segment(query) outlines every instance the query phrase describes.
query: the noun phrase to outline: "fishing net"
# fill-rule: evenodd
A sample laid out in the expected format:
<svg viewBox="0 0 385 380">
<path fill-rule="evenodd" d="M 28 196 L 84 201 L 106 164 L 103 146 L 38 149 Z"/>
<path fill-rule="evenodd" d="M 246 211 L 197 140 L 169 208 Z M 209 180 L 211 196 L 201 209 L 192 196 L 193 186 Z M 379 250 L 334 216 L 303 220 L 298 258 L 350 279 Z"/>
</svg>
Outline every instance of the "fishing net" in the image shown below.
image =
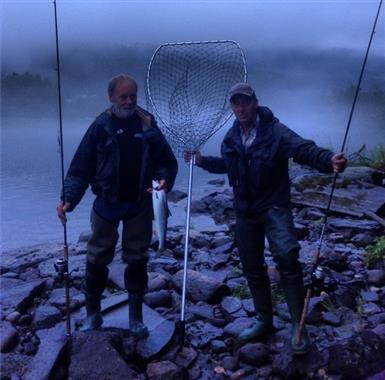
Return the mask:
<svg viewBox="0 0 385 380">
<path fill-rule="evenodd" d="M 229 89 L 236 83 L 246 81 L 246 67 L 244 55 L 239 45 L 232 41 L 211 41 L 209 42 L 197 42 L 173 43 L 162 45 L 156 50 L 151 60 L 147 74 L 147 101 L 149 111 L 153 113 L 160 128 L 177 154 L 180 155 L 185 149 L 199 149 L 218 129 L 222 127 L 231 115 L 231 110 L 228 95 Z"/>
</svg>

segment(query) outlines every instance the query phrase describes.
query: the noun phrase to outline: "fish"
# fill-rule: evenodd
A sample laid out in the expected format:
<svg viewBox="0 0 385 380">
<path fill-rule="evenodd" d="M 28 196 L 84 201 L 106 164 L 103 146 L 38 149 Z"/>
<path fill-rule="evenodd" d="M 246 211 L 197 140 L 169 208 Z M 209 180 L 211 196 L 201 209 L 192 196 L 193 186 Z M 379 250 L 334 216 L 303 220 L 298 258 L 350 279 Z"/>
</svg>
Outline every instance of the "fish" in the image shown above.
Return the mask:
<svg viewBox="0 0 385 380">
<path fill-rule="evenodd" d="M 159 181 L 152 181 L 153 187 L 152 196 L 155 224 L 155 228 L 156 232 L 159 242 L 158 252 L 163 252 L 166 248 L 166 242 L 167 230 L 168 218 L 171 214 L 168 207 L 167 198 L 165 190 L 156 190 L 159 185 Z"/>
</svg>

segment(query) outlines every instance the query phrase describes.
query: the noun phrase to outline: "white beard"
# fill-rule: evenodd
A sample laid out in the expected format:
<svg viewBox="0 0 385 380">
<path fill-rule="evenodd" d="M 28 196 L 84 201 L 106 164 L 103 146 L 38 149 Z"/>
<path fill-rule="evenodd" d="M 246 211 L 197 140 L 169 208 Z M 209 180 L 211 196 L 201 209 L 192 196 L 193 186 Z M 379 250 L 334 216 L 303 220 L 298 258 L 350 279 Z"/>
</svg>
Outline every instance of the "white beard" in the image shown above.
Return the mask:
<svg viewBox="0 0 385 380">
<path fill-rule="evenodd" d="M 120 106 L 114 105 L 113 104 L 111 109 L 114 114 L 119 118 L 124 119 L 126 119 L 132 116 L 134 113 L 136 109 L 136 107 L 130 108 L 125 108 Z"/>
</svg>

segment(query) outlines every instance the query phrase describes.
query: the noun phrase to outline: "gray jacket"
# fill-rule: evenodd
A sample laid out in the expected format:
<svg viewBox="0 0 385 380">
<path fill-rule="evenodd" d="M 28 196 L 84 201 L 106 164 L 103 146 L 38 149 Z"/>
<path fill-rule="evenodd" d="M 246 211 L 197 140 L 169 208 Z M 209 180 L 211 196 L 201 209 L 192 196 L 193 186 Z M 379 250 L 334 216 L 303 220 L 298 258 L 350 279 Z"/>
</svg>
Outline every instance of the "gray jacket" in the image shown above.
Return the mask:
<svg viewBox="0 0 385 380">
<path fill-rule="evenodd" d="M 308 165 L 322 172 L 332 172 L 331 160 L 333 152 L 319 147 L 312 140 L 305 140 L 280 122 L 267 107 L 258 107 L 259 123 L 257 127 L 257 135 L 251 146 L 245 149 L 242 143 L 239 122 L 236 120 L 225 136 L 221 146 L 221 157 L 202 157 L 201 168 L 213 173 L 227 173 L 230 185 L 234 192 L 234 208 L 237 215 L 242 216 L 253 216 L 268 208 L 283 205 L 288 205 L 290 201 L 290 183 L 288 171 L 288 159 L 293 158 L 296 163 Z"/>
</svg>

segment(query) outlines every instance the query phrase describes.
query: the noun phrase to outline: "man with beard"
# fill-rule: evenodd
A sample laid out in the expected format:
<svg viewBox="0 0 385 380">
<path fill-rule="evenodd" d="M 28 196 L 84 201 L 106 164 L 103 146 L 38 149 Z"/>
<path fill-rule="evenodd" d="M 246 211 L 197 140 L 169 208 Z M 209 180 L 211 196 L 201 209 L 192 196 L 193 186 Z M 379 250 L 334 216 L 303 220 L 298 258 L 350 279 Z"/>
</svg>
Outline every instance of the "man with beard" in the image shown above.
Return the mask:
<svg viewBox="0 0 385 380">
<path fill-rule="evenodd" d="M 94 330 L 102 325 L 101 308 L 101 297 L 108 278 L 108 265 L 113 259 L 118 237 L 118 225 L 122 220 L 122 259 L 127 264 L 124 275 L 125 286 L 129 294 L 129 326 L 133 335 L 140 338 L 147 335 L 148 331 L 143 322 L 142 311 L 143 293 L 147 285 L 147 275 L 148 247 L 151 241 L 153 212 L 151 192 L 153 179 L 160 181 L 158 189 L 171 190 L 177 173 L 177 162 L 166 140 L 158 128 L 152 115 L 137 105 L 137 83 L 128 75 L 122 74 L 111 79 L 108 85 L 108 91 L 111 107 L 99 115 L 86 132 L 74 156 L 65 179 L 61 200 L 57 208 L 58 215 L 63 224 L 67 222 L 66 213 L 72 211 L 80 201 L 89 185 L 96 196 L 91 213 L 91 223 L 92 233 L 87 246 L 87 257 L 85 281 L 85 293 L 87 317 L 81 330 Z"/>
<path fill-rule="evenodd" d="M 296 163 L 308 165 L 322 172 L 342 172 L 348 163 L 342 153 L 334 154 L 330 151 L 316 146 L 314 142 L 304 139 L 279 122 L 268 108 L 259 106 L 253 87 L 246 83 L 238 83 L 231 88 L 229 97 L 236 120 L 224 138 L 221 148 L 221 157 L 206 157 L 196 152 L 196 164 L 207 171 L 214 173 L 227 173 L 234 193 L 234 208 L 236 215 L 236 240 L 244 274 L 247 279 L 257 315 L 255 324 L 240 333 L 239 338 L 244 341 L 257 339 L 273 331 L 273 319 L 270 283 L 264 258 L 264 243 L 266 234 L 275 263 L 280 274 L 280 282 L 291 315 L 292 331 L 290 340 L 293 353 L 304 354 L 310 350 L 310 341 L 305 328 L 301 341 L 297 343 L 295 339 L 299 326 L 305 298 L 301 264 L 298 260 L 300 247 L 295 234 L 292 214 L 289 208 L 290 198 L 290 184 L 288 172 L 288 159 L 293 158 Z M 190 161 L 191 152 L 185 152 L 185 160 Z"/>
</svg>

